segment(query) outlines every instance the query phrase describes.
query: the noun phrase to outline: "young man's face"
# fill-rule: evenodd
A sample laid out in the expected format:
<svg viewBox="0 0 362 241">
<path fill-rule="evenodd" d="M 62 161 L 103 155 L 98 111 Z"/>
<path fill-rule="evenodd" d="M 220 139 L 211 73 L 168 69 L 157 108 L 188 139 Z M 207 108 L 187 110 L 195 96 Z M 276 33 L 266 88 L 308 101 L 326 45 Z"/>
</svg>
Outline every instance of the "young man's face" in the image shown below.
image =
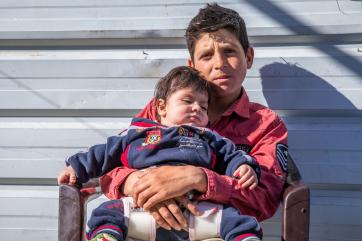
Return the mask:
<svg viewBox="0 0 362 241">
<path fill-rule="evenodd" d="M 157 109 L 158 113 L 161 118 L 161 124 L 168 126 L 187 125 L 197 126 L 201 127 L 205 127 L 208 123 L 207 108 L 208 110 L 208 96 L 207 92 L 197 92 L 191 88 L 184 88 L 172 93 L 166 101 L 161 99 L 157 100 Z"/>
<path fill-rule="evenodd" d="M 226 97 L 234 100 L 240 93 L 241 85 L 246 75 L 247 68 L 250 68 L 253 62 L 253 49 L 249 48 L 246 54 L 246 56 L 240 43 L 234 34 L 225 29 L 221 29 L 215 32 L 202 34 L 200 39 L 196 41 L 193 62 L 190 61 L 190 65 L 198 70 L 203 76 L 205 78 L 212 83 L 213 94 L 217 97 Z"/>
</svg>

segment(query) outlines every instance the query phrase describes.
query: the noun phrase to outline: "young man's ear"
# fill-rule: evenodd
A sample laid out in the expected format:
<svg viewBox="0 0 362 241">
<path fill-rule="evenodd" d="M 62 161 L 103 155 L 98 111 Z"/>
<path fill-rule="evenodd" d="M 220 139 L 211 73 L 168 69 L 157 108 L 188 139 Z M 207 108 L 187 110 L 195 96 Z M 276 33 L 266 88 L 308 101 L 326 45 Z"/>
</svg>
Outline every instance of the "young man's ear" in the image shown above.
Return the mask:
<svg viewBox="0 0 362 241">
<path fill-rule="evenodd" d="M 254 49 L 251 47 L 249 47 L 246 53 L 246 57 L 247 67 L 249 70 L 252 66 L 254 57 Z"/>
<path fill-rule="evenodd" d="M 161 117 L 165 117 L 166 113 L 166 101 L 163 99 L 157 99 L 156 102 L 156 106 L 157 114 Z"/>
<path fill-rule="evenodd" d="M 189 58 L 188 61 L 188 67 L 189 67 L 193 68 L 194 66 L 193 62 L 191 58 Z"/>
</svg>

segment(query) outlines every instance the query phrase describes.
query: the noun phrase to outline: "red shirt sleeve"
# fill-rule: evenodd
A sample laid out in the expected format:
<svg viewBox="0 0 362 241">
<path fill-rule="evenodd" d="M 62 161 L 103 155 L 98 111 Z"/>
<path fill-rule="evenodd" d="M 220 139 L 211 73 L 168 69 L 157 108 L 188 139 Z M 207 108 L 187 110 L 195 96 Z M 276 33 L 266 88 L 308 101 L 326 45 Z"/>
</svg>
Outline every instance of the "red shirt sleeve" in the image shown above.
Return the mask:
<svg viewBox="0 0 362 241">
<path fill-rule="evenodd" d="M 131 169 L 127 167 L 120 167 L 114 169 L 106 174 L 100 178 L 100 183 L 102 192 L 110 199 L 118 199 L 124 196 L 120 191 L 120 187 L 128 176 L 129 175 L 133 172 L 135 171 L 135 169 Z M 137 114 L 136 117 L 148 118 L 149 119 L 155 120 L 157 119 L 156 110 L 154 106 L 154 99 L 152 99 L 146 106 L 146 107 Z"/>
<path fill-rule="evenodd" d="M 108 197 L 110 199 L 119 199 L 123 197 L 125 196 L 120 192 L 120 188 L 123 183 L 128 176 L 128 175 L 137 170 L 124 167 L 117 167 L 100 178 L 100 182 L 102 193 Z"/>
<path fill-rule="evenodd" d="M 204 171 L 208 178 L 208 188 L 206 193 L 198 197 L 199 200 L 209 200 L 234 206 L 244 214 L 255 216 L 260 221 L 267 219 L 274 215 L 280 203 L 282 192 L 286 177 L 286 172 L 282 170 L 277 157 L 277 145 L 281 143 L 287 146 L 287 130 L 283 122 L 278 117 L 270 127 L 265 129 L 261 134 L 262 138 L 254 145 L 250 153 L 260 165 L 261 169 L 261 174 L 259 183 L 256 189 L 252 190 L 244 189 L 238 187 L 236 179 L 226 176 L 218 174 L 210 170 L 203 168 Z"/>
</svg>

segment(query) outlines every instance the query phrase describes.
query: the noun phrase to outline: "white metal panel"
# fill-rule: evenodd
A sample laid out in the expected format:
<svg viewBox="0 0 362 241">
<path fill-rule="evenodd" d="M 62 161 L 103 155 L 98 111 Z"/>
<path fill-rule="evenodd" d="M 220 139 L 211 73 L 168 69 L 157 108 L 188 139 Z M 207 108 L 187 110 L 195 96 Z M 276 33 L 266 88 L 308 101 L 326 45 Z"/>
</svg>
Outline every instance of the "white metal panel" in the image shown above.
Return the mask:
<svg viewBox="0 0 362 241">
<path fill-rule="evenodd" d="M 7 239 L 11 237 L 23 237 L 30 241 L 36 241 L 57 240 L 57 233 L 58 199 L 58 192 L 57 187 L 53 187 L 41 186 L 37 187 L 21 186 L 0 186 L 0 204 L 2 208 L 0 210 L 0 233 L 3 239 Z"/>
<path fill-rule="evenodd" d="M 182 65 L 186 63 L 187 54 L 186 50 L 120 50 L 112 52 L 108 51 L 0 51 L 0 75 L 4 80 L 0 82 L 0 109 L 140 109 L 152 97 L 154 83 L 171 68 L 177 65 Z M 269 106 L 275 109 L 333 109 L 341 109 L 348 110 L 361 109 L 362 73 L 362 52 L 357 51 L 362 45 L 353 45 L 349 46 L 336 46 L 327 53 L 309 46 L 295 48 L 289 47 L 270 47 L 256 48 L 256 57 L 253 68 L 248 73 L 249 80 L 245 85 L 252 100 Z M 341 65 L 340 62 L 345 62 L 345 66 Z"/>
<path fill-rule="evenodd" d="M 76 38 L 153 37 L 157 36 L 168 37 L 181 37 L 189 19 L 194 16 L 199 8 L 205 5 L 206 1 L 154 1 L 132 4 L 121 1 L 112 1 L 108 3 L 90 2 L 76 2 L 72 3 L 59 1 L 49 3 L 41 1 L 32 1 L 23 5 L 6 1 L 0 8 L 0 16 L 4 16 L 0 20 L 0 38 L 5 39 L 54 38 Z M 234 9 L 243 15 L 249 27 L 249 32 L 252 36 L 259 35 L 282 35 L 309 34 L 318 35 L 318 33 L 329 34 L 335 34 L 336 30 L 340 33 L 361 33 L 362 26 L 361 20 L 356 22 L 362 11 L 360 2 L 334 1 L 246 1 L 218 1 L 225 6 Z"/>
</svg>

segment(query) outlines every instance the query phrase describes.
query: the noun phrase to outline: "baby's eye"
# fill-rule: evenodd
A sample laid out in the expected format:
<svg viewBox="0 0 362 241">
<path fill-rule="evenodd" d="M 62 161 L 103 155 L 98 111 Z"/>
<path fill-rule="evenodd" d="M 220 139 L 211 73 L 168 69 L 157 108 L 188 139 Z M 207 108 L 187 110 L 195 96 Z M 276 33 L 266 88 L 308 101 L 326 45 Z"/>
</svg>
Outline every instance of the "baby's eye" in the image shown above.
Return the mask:
<svg viewBox="0 0 362 241">
<path fill-rule="evenodd" d="M 206 106 L 201 106 L 201 109 L 205 111 L 207 111 L 208 107 Z"/>
<path fill-rule="evenodd" d="M 182 101 L 187 104 L 191 104 L 192 102 L 192 100 L 188 99 L 183 99 Z"/>
</svg>

